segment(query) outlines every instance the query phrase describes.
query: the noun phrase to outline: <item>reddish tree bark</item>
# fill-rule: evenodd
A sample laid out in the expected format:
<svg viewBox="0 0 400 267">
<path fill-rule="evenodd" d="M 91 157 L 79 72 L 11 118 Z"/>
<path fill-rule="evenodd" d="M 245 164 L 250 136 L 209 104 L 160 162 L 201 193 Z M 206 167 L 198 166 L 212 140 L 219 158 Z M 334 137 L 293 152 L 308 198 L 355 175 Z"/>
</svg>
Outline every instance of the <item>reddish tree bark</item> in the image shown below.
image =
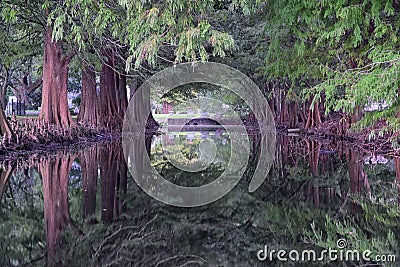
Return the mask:
<svg viewBox="0 0 400 267">
<path fill-rule="evenodd" d="M 70 61 L 72 57 L 72 54 L 66 56 L 63 52 L 61 44 L 52 40 L 52 31 L 51 27 L 47 27 L 45 32 L 44 41 L 43 79 L 42 100 L 42 105 L 41 112 L 39 116 L 40 119 L 47 123 L 55 124 L 62 127 L 69 127 L 74 123 L 68 108 L 67 93 L 68 67 Z"/>
<path fill-rule="evenodd" d="M 83 65 L 82 70 L 82 84 L 81 103 L 79 112 L 78 117 L 78 123 L 85 125 L 93 126 L 97 126 L 101 124 L 100 113 L 100 107 L 99 98 L 97 93 L 96 82 L 96 75 L 94 70 L 92 66 Z"/>
<path fill-rule="evenodd" d="M 279 122 L 281 123 L 285 123 L 289 121 L 289 114 L 288 105 L 286 101 L 286 96 L 284 92 L 281 92 L 281 100 L 279 104 L 280 106 Z"/>
<path fill-rule="evenodd" d="M 106 50 L 103 51 L 104 61 L 101 72 L 100 81 L 100 98 L 102 102 L 101 109 L 102 121 L 103 125 L 109 128 L 118 128 L 122 126 L 122 124 L 127 106 L 126 78 L 123 74 L 119 74 L 115 71 L 118 66 L 117 61 L 113 51 Z"/>
<path fill-rule="evenodd" d="M 122 69 L 115 55 L 115 52 L 111 50 L 103 50 L 103 56 L 104 62 L 102 66 L 100 78 L 100 96 L 101 104 L 98 108 L 99 114 L 98 124 L 110 129 L 117 128 L 121 128 L 124 118 L 128 103 L 126 84 L 127 85 L 126 75 Z M 146 128 L 154 128 L 159 126 L 154 117 L 150 113 L 147 123 Z M 132 92 L 136 92 L 139 87 L 139 81 L 133 89 Z M 90 100 L 90 97 L 86 98 Z"/>
<path fill-rule="evenodd" d="M 272 97 L 268 102 L 275 119 L 279 123 L 281 123 L 290 128 L 294 128 L 299 127 L 299 120 L 305 122 L 304 116 L 299 104 L 294 101 L 297 97 L 295 92 L 288 93 L 290 87 L 288 82 L 275 80 L 277 81 L 271 81 L 265 84 L 264 90 L 272 93 Z"/>
<path fill-rule="evenodd" d="M 101 111 L 103 118 L 104 124 L 113 123 L 116 116 L 118 115 L 116 111 L 116 83 L 114 69 L 113 71 L 114 65 L 114 60 L 113 56 L 108 53 L 103 52 L 103 55 L 105 55 L 105 62 L 102 67 L 100 79 L 100 98 L 102 101 Z"/>
<path fill-rule="evenodd" d="M 70 169 L 73 162 L 74 158 L 68 155 L 68 156 L 44 159 L 40 164 L 39 169 L 42 177 L 44 204 L 44 214 L 46 233 L 47 260 L 50 266 L 52 265 L 55 255 L 61 244 L 63 231 L 67 225 L 71 223 L 68 202 L 68 182 Z"/>
<path fill-rule="evenodd" d="M 321 123 L 321 119 L 320 114 L 319 105 L 317 101 L 314 101 L 313 107 L 311 108 L 310 106 L 307 119 L 305 126 L 306 129 L 310 127 L 316 127 L 320 125 Z"/>
</svg>

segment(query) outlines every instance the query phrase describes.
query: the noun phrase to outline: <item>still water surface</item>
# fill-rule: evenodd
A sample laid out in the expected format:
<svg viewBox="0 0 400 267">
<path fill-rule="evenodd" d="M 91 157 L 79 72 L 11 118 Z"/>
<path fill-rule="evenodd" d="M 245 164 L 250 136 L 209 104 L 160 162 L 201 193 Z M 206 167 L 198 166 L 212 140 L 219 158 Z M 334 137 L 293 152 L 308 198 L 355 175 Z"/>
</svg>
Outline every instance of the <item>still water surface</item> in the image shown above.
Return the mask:
<svg viewBox="0 0 400 267">
<path fill-rule="evenodd" d="M 320 142 L 297 137 L 277 136 L 276 154 L 273 166 L 266 179 L 257 191 L 249 194 L 248 186 L 257 161 L 260 143 L 258 136 L 251 136 L 251 154 L 245 175 L 230 193 L 212 204 L 195 208 L 180 208 L 167 205 L 151 198 L 139 188 L 128 171 L 120 142 L 102 142 L 90 147 L 31 156 L 22 160 L 2 162 L 0 175 L 0 266 L 29 265 L 51 265 L 164 266 L 282 266 L 360 265 L 366 262 L 356 261 L 329 262 L 328 258 L 320 262 L 282 262 L 275 258 L 262 262 L 257 257 L 257 252 L 263 248 L 293 250 L 336 248 L 338 238 L 346 239 L 349 248 L 370 249 L 374 255 L 385 254 L 398 255 L 397 241 L 399 237 L 399 189 L 397 181 L 400 176 L 400 159 L 352 149 L 341 143 Z M 173 183 L 185 186 L 198 186 L 212 182 L 223 172 L 230 157 L 230 138 L 224 131 L 216 131 L 164 133 L 147 137 L 145 146 L 153 165 L 161 175 Z M 196 161 L 201 155 L 201 145 L 204 140 L 212 141 L 216 150 L 209 167 L 200 172 L 190 173 L 178 169 L 168 161 Z"/>
</svg>

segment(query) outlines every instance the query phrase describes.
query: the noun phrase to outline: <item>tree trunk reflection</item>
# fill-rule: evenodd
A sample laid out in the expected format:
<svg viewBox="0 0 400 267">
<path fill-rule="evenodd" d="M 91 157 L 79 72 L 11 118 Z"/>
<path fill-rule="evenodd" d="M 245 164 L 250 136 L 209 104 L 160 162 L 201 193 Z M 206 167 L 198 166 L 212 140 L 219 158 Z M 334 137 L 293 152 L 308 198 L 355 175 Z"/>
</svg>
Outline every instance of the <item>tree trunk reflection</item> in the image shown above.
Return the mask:
<svg viewBox="0 0 400 267">
<path fill-rule="evenodd" d="M 53 265 L 54 256 L 58 248 L 60 247 L 62 239 L 63 231 L 71 221 L 69 213 L 68 200 L 68 182 L 70 169 L 75 157 L 70 155 L 62 157 L 53 157 L 42 159 L 39 165 L 39 169 L 42 177 L 43 185 L 44 209 L 44 217 L 46 232 L 47 260 L 49 265 Z"/>
<path fill-rule="evenodd" d="M 82 174 L 83 198 L 83 219 L 91 215 L 95 212 L 96 204 L 97 179 L 98 177 L 98 147 L 91 147 L 83 152 L 83 153 L 80 157 L 81 168 Z"/>
<path fill-rule="evenodd" d="M 100 149 L 100 167 L 101 185 L 102 213 L 101 217 L 103 221 L 110 221 L 124 211 L 123 203 L 125 194 L 127 189 L 127 167 L 123 155 L 122 147 L 119 146 L 114 149 L 108 145 Z"/>
</svg>

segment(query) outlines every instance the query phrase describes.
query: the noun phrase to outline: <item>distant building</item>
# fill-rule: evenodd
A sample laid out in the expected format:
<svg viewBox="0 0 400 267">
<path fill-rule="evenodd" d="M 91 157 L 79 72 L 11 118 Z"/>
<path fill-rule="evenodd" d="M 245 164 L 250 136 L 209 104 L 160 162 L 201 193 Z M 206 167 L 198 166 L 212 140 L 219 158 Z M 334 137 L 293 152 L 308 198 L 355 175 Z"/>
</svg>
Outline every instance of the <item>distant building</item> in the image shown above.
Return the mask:
<svg viewBox="0 0 400 267">
<path fill-rule="evenodd" d="M 389 107 L 388 103 L 385 101 L 381 101 L 383 102 L 372 102 L 365 107 L 364 110 L 368 112 L 374 111 L 378 111 L 386 109 Z"/>
<path fill-rule="evenodd" d="M 16 96 L 10 96 L 8 100 L 8 102 L 5 108 L 6 108 L 5 111 L 6 115 L 15 115 L 22 116 L 26 115 L 25 107 L 25 103 L 23 103 L 19 102 Z"/>
</svg>

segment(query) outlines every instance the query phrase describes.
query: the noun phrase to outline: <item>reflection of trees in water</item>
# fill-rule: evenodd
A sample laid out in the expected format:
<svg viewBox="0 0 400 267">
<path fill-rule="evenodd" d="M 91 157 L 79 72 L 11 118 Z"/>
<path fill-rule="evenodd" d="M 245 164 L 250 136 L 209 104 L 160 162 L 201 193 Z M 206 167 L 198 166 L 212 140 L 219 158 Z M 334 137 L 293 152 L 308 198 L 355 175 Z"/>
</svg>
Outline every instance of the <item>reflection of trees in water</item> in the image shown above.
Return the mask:
<svg viewBox="0 0 400 267">
<path fill-rule="evenodd" d="M 25 164 L 21 161 L 17 161 L 3 166 L 7 169 L 12 166 L 16 166 L 11 175 L 2 175 L 9 180 L 2 180 L 3 188 L 4 189 L 1 201 L 0 210 L 0 266 L 11 266 L 17 262 L 23 263 L 24 262 L 44 259 L 44 244 L 43 209 L 41 191 L 41 183 L 39 175 L 35 169 L 27 169 Z"/>
<path fill-rule="evenodd" d="M 78 188 L 68 187 L 68 175 L 74 156 L 65 154 L 40 160 L 39 168 L 42 175 L 48 252 L 49 257 L 59 252 L 63 264 L 68 265 L 86 264 L 103 265 L 109 264 L 124 265 L 134 262 L 139 265 L 148 266 L 174 266 L 192 262 L 205 265 L 257 265 L 256 252 L 265 245 L 274 248 L 300 249 L 305 247 L 303 240 L 305 228 L 310 230 L 310 224 L 314 221 L 316 229 L 323 231 L 337 231 L 335 224 L 329 229 L 325 229 L 326 217 L 333 218 L 338 212 L 338 207 L 342 204 L 347 192 L 354 193 L 359 192 L 364 185 L 366 173 L 356 171 L 364 169 L 361 153 L 345 152 L 347 164 L 341 161 L 340 155 L 328 153 L 330 148 L 315 141 L 307 141 L 296 138 L 283 138 L 278 146 L 275 166 L 260 189 L 251 194 L 248 192 L 249 176 L 241 180 L 231 193 L 210 205 L 194 209 L 186 209 L 170 207 L 152 199 L 136 187 L 133 180 L 127 181 L 127 173 L 120 146 L 112 144 L 88 148 L 78 154 L 82 172 L 82 194 L 70 194 Z M 101 218 L 108 223 L 94 220 L 85 220 L 80 227 L 82 231 L 66 226 L 74 223 L 69 215 L 69 204 L 79 203 L 83 198 L 82 217 L 91 218 L 96 216 L 95 210 L 102 209 Z M 369 221 L 358 216 L 354 228 L 384 240 L 389 226 L 375 218 L 373 230 L 368 230 Z M 22 202 L 11 204 L 15 207 L 22 207 L 24 216 L 40 222 L 42 208 Z M 149 153 L 151 140 L 147 138 L 144 145 L 137 145 L 137 160 L 136 164 L 140 164 L 142 153 Z M 43 233 L 34 240 L 29 236 L 19 236 L 30 243 L 45 239 Z M 335 220 L 348 220 L 360 215 L 349 213 L 341 213 L 341 218 Z M 375 210 L 369 206 L 376 214 L 386 214 L 387 209 Z M 21 177 L 27 173 L 23 168 L 17 172 Z M 395 159 L 396 171 L 400 169 L 400 161 Z M 95 190 L 98 178 L 101 186 L 101 191 Z M 306 198 L 314 204 L 319 204 L 318 208 L 305 202 Z M 101 194 L 101 204 L 96 202 L 96 195 Z M 9 210 L 7 214 L 15 216 L 17 210 Z M 0 245 L 10 242 L 2 236 Z M 37 246 L 32 255 L 41 255 Z M 312 244 L 318 247 L 323 245 L 312 240 Z M 43 203 L 37 198 L 39 194 L 35 194 L 35 202 Z M 28 220 L 21 215 L 18 220 Z M 168 175 L 177 175 L 172 170 Z M 371 182 L 374 176 L 368 173 Z M 253 150 L 257 150 L 257 144 L 254 144 Z M 392 218 L 391 223 L 395 222 L 397 218 Z M 310 195 L 306 192 L 311 187 Z M 17 182 L 10 185 L 16 187 Z"/>
<path fill-rule="evenodd" d="M 363 188 L 365 189 L 366 193 L 370 194 L 371 190 L 369 181 L 367 176 L 364 170 L 364 160 L 360 151 L 353 150 L 351 149 L 347 149 L 346 152 L 347 165 L 349 176 L 350 182 L 348 194 L 353 197 L 359 195 L 363 194 Z M 358 209 L 362 208 L 353 201 L 351 206 L 356 210 L 360 210 Z"/>
<path fill-rule="evenodd" d="M 96 194 L 97 190 L 98 168 L 99 163 L 98 158 L 98 147 L 92 147 L 83 151 L 80 155 L 80 162 L 82 174 L 83 204 L 83 217 L 85 218 L 89 216 L 94 214 L 96 207 Z"/>
<path fill-rule="evenodd" d="M 101 189 L 101 217 L 102 221 L 111 221 L 122 213 L 126 207 L 124 200 L 127 188 L 127 169 L 126 164 L 123 158 L 122 147 L 108 143 L 101 147 L 89 147 L 80 153 L 80 161 L 82 173 L 83 205 L 82 214 L 83 218 L 90 217 L 89 223 L 96 223 L 93 217 L 96 207 L 96 187 L 98 176 L 100 173 Z M 75 158 L 70 154 L 41 159 L 39 166 L 43 181 L 44 208 L 45 214 L 47 256 L 48 262 L 52 264 L 56 251 L 60 250 L 64 231 L 69 224 L 78 236 L 82 236 L 83 232 L 75 226 L 69 214 L 68 191 L 68 182 L 71 166 Z"/>
<path fill-rule="evenodd" d="M 65 244 L 64 235 L 65 229 L 72 229 L 75 236 L 81 237 L 83 233 L 71 219 L 69 202 L 74 203 L 82 203 L 82 218 L 91 218 L 90 223 L 97 223 L 94 219 L 96 206 L 96 186 L 99 172 L 101 176 L 102 188 L 102 204 L 104 208 L 102 214 L 102 219 L 106 221 L 110 220 L 122 213 L 126 206 L 124 202 L 127 188 L 127 168 L 122 153 L 122 148 L 113 144 L 109 144 L 99 147 L 90 147 L 80 152 L 79 156 L 82 173 L 82 193 L 76 194 L 69 194 L 68 189 L 81 192 L 80 187 L 69 187 L 69 181 L 74 175 L 73 179 L 80 178 L 71 173 L 71 166 L 75 159 L 74 153 L 62 152 L 46 156 L 34 156 L 27 160 L 5 165 L 0 169 L 1 193 L 5 192 L 5 198 L 14 201 L 9 203 L 2 199 L 1 213 L 5 212 L 2 218 L 11 220 L 18 218 L 16 225 L 21 226 L 3 237 L 12 238 L 16 244 L 12 246 L 9 239 L 2 244 L 9 244 L 8 254 L 2 256 L 7 258 L 0 257 L 0 262 L 9 265 L 11 261 L 17 259 L 20 263 L 32 261 L 39 262 L 44 259 L 41 249 L 46 242 L 46 260 L 48 264 L 56 264 L 57 260 L 56 254 Z M 25 229 L 30 229 L 37 224 L 41 224 L 44 216 L 45 237 L 37 236 L 35 231 L 25 232 Z M 42 186 L 36 188 L 35 181 L 41 176 Z M 20 243 L 27 242 L 27 250 L 21 249 Z M 24 225 L 25 221 L 30 221 L 30 216 L 34 222 L 30 225 Z M 1 231 L 11 231 L 1 227 Z M 44 203 L 42 207 L 37 203 Z M 17 164 L 16 171 L 12 172 Z M 39 171 L 35 172 L 36 165 Z M 18 255 L 18 251 L 24 254 Z"/>
<path fill-rule="evenodd" d="M 127 167 L 124 158 L 121 145 L 116 147 L 108 144 L 104 147 L 100 148 L 99 158 L 100 166 L 102 205 L 102 221 L 111 221 L 115 217 L 122 213 L 124 208 L 124 195 L 126 194 L 127 186 Z"/>
<path fill-rule="evenodd" d="M 273 167 L 268 177 L 268 181 L 262 186 L 267 187 L 267 183 L 275 185 L 265 190 L 273 192 L 277 187 L 285 191 L 286 199 L 303 199 L 317 206 L 323 206 L 332 209 L 342 201 L 342 192 L 346 177 L 347 171 L 343 162 L 337 152 L 340 148 L 339 146 L 331 147 L 330 144 L 322 144 L 315 140 L 311 140 L 303 138 L 291 136 L 278 135 L 276 152 Z"/>
<path fill-rule="evenodd" d="M 63 232 L 67 225 L 71 223 L 71 220 L 69 212 L 68 195 L 68 186 L 69 172 L 74 158 L 70 155 L 66 155 L 62 157 L 58 156 L 40 159 L 39 168 L 42 178 L 43 185 L 44 217 L 46 232 L 46 237 L 47 257 L 49 265 L 53 264 L 53 260 L 56 252 L 61 245 L 61 243 Z"/>
<path fill-rule="evenodd" d="M 5 164 L 7 165 L 0 166 L 0 201 L 2 198 L 2 196 L 5 189 L 5 186 L 9 178 L 15 167 L 15 165 L 13 164 Z"/>
<path fill-rule="evenodd" d="M 339 142 L 335 143 L 321 143 L 320 141 L 297 137 L 278 135 L 277 140 L 275 156 L 273 167 L 263 187 L 266 192 L 273 192 L 277 187 L 283 190 L 287 190 L 285 193 L 288 199 L 297 198 L 303 198 L 307 201 L 317 206 L 323 206 L 333 209 L 346 207 L 348 196 L 352 194 L 362 194 L 366 192 L 368 196 L 371 192 L 370 183 L 364 168 L 363 154 L 359 151 L 350 149 L 344 144 Z M 259 151 L 260 141 L 260 137 L 254 137 L 252 151 Z M 253 155 L 252 159 L 257 161 L 257 155 Z"/>
</svg>

